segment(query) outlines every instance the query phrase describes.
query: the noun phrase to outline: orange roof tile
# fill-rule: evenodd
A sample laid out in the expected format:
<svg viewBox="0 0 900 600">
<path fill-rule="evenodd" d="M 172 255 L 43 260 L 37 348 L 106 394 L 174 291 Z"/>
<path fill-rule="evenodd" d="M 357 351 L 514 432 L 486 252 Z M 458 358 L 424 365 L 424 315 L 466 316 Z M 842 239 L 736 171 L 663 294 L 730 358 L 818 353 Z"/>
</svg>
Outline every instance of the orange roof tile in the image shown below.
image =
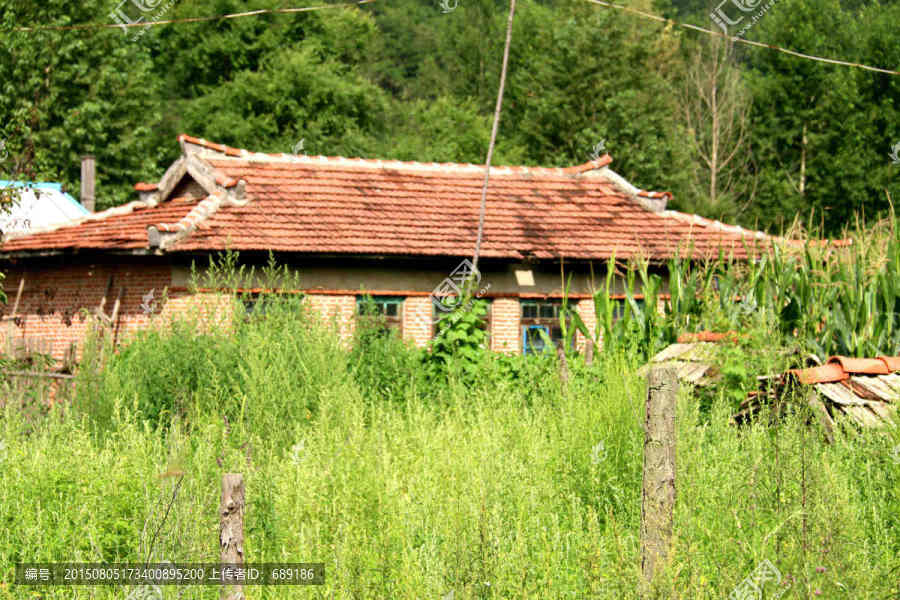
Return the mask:
<svg viewBox="0 0 900 600">
<path fill-rule="evenodd" d="M 848 379 L 849 376 L 838 363 L 829 363 L 822 366 L 805 369 L 795 369 L 788 372 L 795 375 L 800 383 L 808 385 L 841 381 Z"/>
<path fill-rule="evenodd" d="M 8 240 L 3 243 L 2 252 L 12 252 L 42 249 L 139 249 L 148 247 L 147 227 L 155 224 L 169 222 L 176 222 L 185 217 L 198 201 L 184 198 L 176 198 L 155 206 L 147 206 L 140 202 L 135 202 L 99 213 L 94 214 L 71 225 Z"/>
<path fill-rule="evenodd" d="M 717 342 L 725 340 L 736 342 L 738 337 L 737 333 L 732 331 L 723 333 L 708 331 L 700 331 L 702 332 L 680 334 L 677 339 L 677 343 L 708 342 Z"/>
<path fill-rule="evenodd" d="M 186 234 L 172 240 L 166 251 L 267 250 L 303 253 L 468 256 L 474 248 L 484 170 L 481 165 L 423 163 L 255 153 L 183 135 L 178 138 L 186 152 L 209 166 L 207 193 L 216 195 L 209 185 L 242 199 L 193 212 L 199 220 Z M 666 192 L 648 192 L 634 188 L 606 167 L 612 159 L 608 155 L 571 168 L 492 167 L 481 256 L 512 259 L 533 258 L 605 259 L 613 256 L 664 259 L 691 251 L 694 256 L 714 256 L 720 251 L 744 259 L 757 244 L 769 244 L 773 239 L 768 235 L 669 210 L 657 210 L 671 195 Z M 76 248 L 149 248 L 147 228 L 151 226 L 162 232 L 171 231 L 195 205 L 162 198 L 158 206 L 139 208 L 125 214 L 96 215 L 79 224 L 8 241 L 2 248 L 3 252 Z M 155 191 L 155 184 L 139 184 L 142 191 Z"/>
<path fill-rule="evenodd" d="M 847 374 L 860 374 L 877 375 L 888 374 L 892 371 L 888 366 L 885 361 L 879 359 L 857 358 L 841 356 L 834 356 L 829 359 L 828 363 L 838 363 Z"/>
<path fill-rule="evenodd" d="M 900 371 L 900 357 L 857 358 L 841 356 L 833 356 L 823 366 L 805 369 L 794 369 L 789 372 L 797 377 L 800 383 L 809 385 L 823 383 L 828 383 L 848 380 L 851 376 L 866 375 L 888 375 L 895 372 Z"/>
</svg>

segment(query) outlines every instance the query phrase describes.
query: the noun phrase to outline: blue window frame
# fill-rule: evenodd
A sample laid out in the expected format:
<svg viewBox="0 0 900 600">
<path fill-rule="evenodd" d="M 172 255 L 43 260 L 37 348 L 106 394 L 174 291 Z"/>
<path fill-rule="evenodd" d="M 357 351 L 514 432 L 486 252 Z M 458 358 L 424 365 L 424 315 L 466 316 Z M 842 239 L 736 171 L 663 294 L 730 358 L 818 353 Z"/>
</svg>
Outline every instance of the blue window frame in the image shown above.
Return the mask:
<svg viewBox="0 0 900 600">
<path fill-rule="evenodd" d="M 562 308 L 562 301 L 552 299 L 540 300 L 525 299 L 520 301 L 521 309 L 522 343 L 523 354 L 531 354 L 547 350 L 546 344 L 540 330 L 545 332 L 554 345 L 560 345 L 562 341 L 562 328 L 560 322 L 560 315 Z M 572 340 L 574 346 L 574 336 Z"/>
<path fill-rule="evenodd" d="M 549 326 L 545 325 L 526 325 L 522 327 L 522 341 L 523 355 L 540 353 L 546 350 L 546 344 L 544 339 L 540 332 L 543 331 L 546 335 L 550 336 L 551 332 Z"/>
</svg>

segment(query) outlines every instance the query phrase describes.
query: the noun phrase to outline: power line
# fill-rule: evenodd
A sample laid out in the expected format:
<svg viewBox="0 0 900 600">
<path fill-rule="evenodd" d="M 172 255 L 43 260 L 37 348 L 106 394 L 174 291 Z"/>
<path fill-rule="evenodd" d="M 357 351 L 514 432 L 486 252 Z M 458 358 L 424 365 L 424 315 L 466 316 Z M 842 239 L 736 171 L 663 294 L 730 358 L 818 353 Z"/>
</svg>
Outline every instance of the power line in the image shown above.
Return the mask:
<svg viewBox="0 0 900 600">
<path fill-rule="evenodd" d="M 103 29 L 142 27 L 227 20 L 269 14 L 289 14 L 365 5 L 377 0 L 359 0 L 355 2 L 307 7 L 263 9 L 215 16 L 191 17 L 144 22 L 122 23 L 90 23 L 61 26 L 38 26 L 16 27 L 12 30 L 22 32 Z M 731 36 L 709 29 L 686 23 L 679 22 L 629 7 L 600 0 L 585 0 L 588 2 L 605 7 L 624 11 L 648 19 L 700 32 L 754 47 L 765 48 L 803 59 L 849 67 L 896 76 L 900 76 L 900 71 L 891 70 L 854 62 L 811 55 L 774 45 L 750 40 L 736 36 Z"/>
<path fill-rule="evenodd" d="M 663 17 L 628 7 L 600 0 L 585 0 L 588 2 L 606 7 L 625 11 L 642 17 L 723 38 L 751 46 L 770 49 L 789 55 L 801 58 L 825 63 L 858 68 L 871 71 L 900 77 L 900 71 L 896 71 L 843 60 L 814 56 L 770 44 L 758 42 L 735 36 L 731 36 L 712 30 L 690 24 L 677 22 Z"/>
<path fill-rule="evenodd" d="M 125 23 L 90 23 L 62 26 L 52 26 L 17 27 L 13 30 L 25 32 L 52 30 L 79 30 L 117 28 L 146 27 L 184 23 L 191 23 L 233 19 L 270 14 L 289 14 L 362 5 L 375 2 L 377 0 L 361 0 L 354 2 L 307 7 L 262 9 L 238 13 L 214 16 L 180 18 L 156 21 Z"/>
</svg>

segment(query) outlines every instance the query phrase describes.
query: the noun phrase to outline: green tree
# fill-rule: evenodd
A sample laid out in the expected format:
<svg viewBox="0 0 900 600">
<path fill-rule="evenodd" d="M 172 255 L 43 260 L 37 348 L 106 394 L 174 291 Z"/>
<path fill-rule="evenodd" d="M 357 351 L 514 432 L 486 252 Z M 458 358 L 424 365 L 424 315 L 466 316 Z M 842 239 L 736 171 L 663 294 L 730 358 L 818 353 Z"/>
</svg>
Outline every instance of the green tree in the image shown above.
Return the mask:
<svg viewBox="0 0 900 600">
<path fill-rule="evenodd" d="M 859 213 L 872 217 L 887 209 L 885 190 L 897 190 L 897 170 L 887 155 L 893 139 L 899 137 L 897 105 L 900 95 L 896 77 L 790 57 L 781 53 L 752 50 L 745 55 L 754 102 L 752 114 L 753 155 L 759 169 L 759 193 L 753 218 L 763 225 L 778 228 L 788 225 L 795 215 L 814 218 L 830 235 L 838 232 Z M 794 48 L 810 54 L 837 57 L 896 68 L 900 65 L 900 54 L 890 39 L 891 22 L 895 30 L 898 15 L 897 6 L 859 11 L 844 9 L 838 0 L 784 0 L 776 4 L 749 33 L 752 37 L 772 44 Z"/>
<path fill-rule="evenodd" d="M 156 175 L 159 152 L 153 133 L 153 127 L 160 117 L 157 84 L 152 72 L 152 61 L 146 47 L 128 40 L 121 30 L 57 30 L 17 31 L 20 26 L 55 26 L 98 21 L 109 22 L 114 2 L 95 0 L 74 3 L 55 0 L 40 3 L 3 0 L 0 4 L 0 121 L 0 136 L 5 142 L 9 156 L 0 166 L 0 177 L 23 179 L 60 181 L 71 190 L 77 189 L 80 178 L 80 157 L 85 154 L 95 154 L 97 162 L 97 207 L 102 208 L 132 199 L 132 185 L 137 179 Z"/>
</svg>

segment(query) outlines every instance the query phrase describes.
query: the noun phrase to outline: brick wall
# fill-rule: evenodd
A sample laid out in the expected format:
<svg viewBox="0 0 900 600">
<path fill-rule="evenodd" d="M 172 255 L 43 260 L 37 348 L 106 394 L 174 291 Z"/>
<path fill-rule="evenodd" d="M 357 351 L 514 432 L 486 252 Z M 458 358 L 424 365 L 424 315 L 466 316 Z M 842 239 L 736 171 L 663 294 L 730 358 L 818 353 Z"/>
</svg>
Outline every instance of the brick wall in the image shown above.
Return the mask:
<svg viewBox="0 0 900 600">
<path fill-rule="evenodd" d="M 519 300 L 515 298 L 495 298 L 492 305 L 491 340 L 491 350 L 509 353 L 516 353 L 521 352 L 520 331 L 521 310 Z"/>
<path fill-rule="evenodd" d="M 592 339 L 596 339 L 596 332 L 597 324 L 596 320 L 595 307 L 593 299 L 582 299 L 576 304 L 575 309 L 577 313 L 587 328 L 591 335 Z M 576 346 L 580 352 L 585 352 L 587 341 L 581 332 L 576 333 Z"/>
<path fill-rule="evenodd" d="M 151 320 L 140 307 L 143 295 L 154 289 L 155 298 L 161 298 L 163 290 L 171 283 L 170 267 L 139 265 L 124 267 L 109 265 L 72 265 L 64 266 L 7 270 L 3 286 L 7 296 L 7 304 L 3 309 L 5 317 L 12 313 L 21 279 L 24 275 L 25 282 L 14 320 L 4 319 L 2 350 L 6 353 L 17 350 L 45 352 L 59 360 L 63 359 L 73 343 L 78 346 L 95 321 L 91 316 L 106 298 L 103 308 L 104 314 L 111 316 L 118 297 L 120 302 L 114 330 L 120 340 L 130 332 L 147 326 Z"/>
<path fill-rule="evenodd" d="M 335 330 L 344 342 L 348 342 L 352 337 L 355 328 L 356 314 L 356 296 L 350 295 L 334 295 L 310 294 L 305 298 L 310 307 L 322 320 L 328 326 Z"/>
<path fill-rule="evenodd" d="M 403 310 L 403 338 L 413 343 L 419 347 L 425 347 L 432 338 L 433 326 L 433 304 L 430 296 L 413 296 L 405 298 Z"/>
<path fill-rule="evenodd" d="M 0 352 L 12 356 L 26 351 L 49 354 L 58 361 L 65 360 L 72 350 L 76 359 L 80 356 L 85 336 L 99 322 L 93 315 L 99 310 L 108 317 L 112 317 L 118 299 L 119 304 L 115 322 L 110 322 L 111 330 L 117 341 L 123 342 L 136 332 L 151 326 L 163 326 L 175 317 L 194 317 L 201 327 L 221 329 L 229 325 L 231 317 L 231 299 L 229 295 L 209 293 L 193 295 L 183 290 L 171 291 L 171 268 L 167 265 L 78 265 L 34 267 L 24 270 L 13 267 L 7 270 L 3 286 L 7 296 L 7 304 L 2 308 L 5 317 L 11 316 L 23 275 L 25 281 L 14 319 L 5 318 L 0 329 Z M 152 291 L 152 297 L 144 310 L 144 297 Z"/>
<path fill-rule="evenodd" d="M 111 316 L 120 289 L 122 290 L 117 318 L 113 330 L 119 342 L 125 342 L 133 333 L 151 326 L 165 326 L 175 317 L 195 318 L 201 326 L 220 329 L 228 327 L 232 316 L 230 295 L 206 292 L 195 295 L 172 285 L 172 268 L 165 264 L 127 264 L 123 265 L 63 265 L 28 268 L 24 273 L 25 283 L 15 320 L 5 319 L 0 326 L 0 352 L 10 354 L 24 350 L 46 353 L 64 361 L 74 344 L 76 359 L 80 354 L 84 338 L 96 321 L 92 316 L 106 296 L 103 313 Z M 491 310 L 491 350 L 512 353 L 521 352 L 520 304 L 518 298 L 494 298 Z M 356 320 L 356 296 L 351 294 L 307 294 L 309 308 L 335 330 L 346 343 L 352 337 Z M 424 348 L 432 337 L 432 302 L 429 296 L 410 296 L 405 299 L 403 309 L 403 338 Z M 11 314 L 23 269 L 12 265 L 7 271 L 3 285 L 8 297 L 5 314 Z M 576 305 L 579 314 L 591 332 L 596 329 L 593 301 L 583 300 Z M 143 297 L 153 290 L 150 315 L 142 308 Z M 584 348 L 584 338 L 579 333 L 578 346 Z"/>
</svg>

